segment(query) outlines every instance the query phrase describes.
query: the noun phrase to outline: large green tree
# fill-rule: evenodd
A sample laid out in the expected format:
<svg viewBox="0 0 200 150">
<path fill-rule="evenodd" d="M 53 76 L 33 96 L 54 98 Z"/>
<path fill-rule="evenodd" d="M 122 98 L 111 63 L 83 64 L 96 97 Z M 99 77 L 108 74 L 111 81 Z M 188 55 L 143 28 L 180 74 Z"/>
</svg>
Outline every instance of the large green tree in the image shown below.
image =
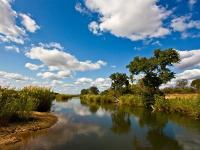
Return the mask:
<svg viewBox="0 0 200 150">
<path fill-rule="evenodd" d="M 192 81 L 191 86 L 198 90 L 200 90 L 200 79 L 196 79 Z"/>
<path fill-rule="evenodd" d="M 128 78 L 129 79 L 127 75 L 123 73 L 114 73 L 110 75 L 110 79 L 112 80 L 111 89 L 112 89 L 121 93 L 122 93 L 128 90 L 129 82 Z"/>
<path fill-rule="evenodd" d="M 169 81 L 173 78 L 175 74 L 169 68 L 171 65 L 172 67 L 174 63 L 178 63 L 180 61 L 180 57 L 178 52 L 176 50 L 172 49 L 162 50 L 158 49 L 154 51 L 154 55 L 153 56 L 149 58 L 145 57 L 135 57 L 130 63 L 127 67 L 129 70 L 132 76 L 142 74 L 145 76 L 142 79 L 143 83 L 147 90 L 147 93 L 151 96 L 159 92 L 160 92 L 159 87 L 163 84 L 167 83 Z"/>
</svg>

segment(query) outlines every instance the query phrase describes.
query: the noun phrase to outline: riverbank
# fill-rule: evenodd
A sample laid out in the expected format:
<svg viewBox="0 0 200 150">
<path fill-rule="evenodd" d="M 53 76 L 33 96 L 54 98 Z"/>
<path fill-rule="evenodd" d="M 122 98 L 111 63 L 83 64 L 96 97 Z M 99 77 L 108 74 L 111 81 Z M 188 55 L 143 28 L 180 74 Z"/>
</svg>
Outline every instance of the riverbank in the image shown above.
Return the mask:
<svg viewBox="0 0 200 150">
<path fill-rule="evenodd" d="M 57 121 L 57 117 L 50 113 L 40 112 L 32 112 L 31 115 L 31 120 L 29 121 L 19 122 L 11 123 L 6 126 L 4 126 L 0 127 L 0 147 L 4 147 L 10 145 L 21 142 L 23 140 L 22 137 L 23 135 L 27 135 L 32 133 L 30 132 L 35 132 L 39 130 L 46 129 L 52 127 Z"/>
<path fill-rule="evenodd" d="M 194 119 L 196 119 L 200 120 L 200 95 L 196 94 L 169 94 L 165 96 L 167 97 L 159 96 L 158 95 L 155 99 L 155 103 L 153 107 L 154 111 L 169 113 L 178 113 L 178 114 L 190 117 Z M 136 95 L 126 94 L 128 95 L 124 95 L 117 98 L 117 105 L 125 105 L 135 107 L 144 107 L 143 99 L 142 96 L 138 95 Z M 116 103 L 116 101 L 114 97 L 110 97 L 103 95 L 84 95 L 82 96 L 81 97 L 81 102 L 87 104 L 101 104 L 112 103 Z"/>
</svg>

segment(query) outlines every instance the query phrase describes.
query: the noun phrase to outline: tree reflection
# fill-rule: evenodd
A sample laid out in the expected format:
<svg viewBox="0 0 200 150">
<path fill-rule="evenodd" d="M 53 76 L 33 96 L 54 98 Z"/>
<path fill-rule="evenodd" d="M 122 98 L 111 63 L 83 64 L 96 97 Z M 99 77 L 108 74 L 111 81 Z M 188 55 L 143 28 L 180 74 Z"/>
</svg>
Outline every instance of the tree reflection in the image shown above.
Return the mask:
<svg viewBox="0 0 200 150">
<path fill-rule="evenodd" d="M 135 135 L 133 142 L 133 149 L 142 150 L 169 150 L 167 149 L 174 150 L 181 150 L 183 149 L 181 145 L 175 140 L 171 138 L 164 133 L 164 129 L 168 121 L 166 117 L 159 113 L 152 113 L 145 110 L 141 113 L 141 115 L 139 121 L 140 126 L 142 127 L 146 126 L 148 129 L 147 133 L 146 134 L 146 138 L 148 142 L 147 146 L 146 144 L 145 146 L 144 143 L 140 142 L 140 141 Z"/>
<path fill-rule="evenodd" d="M 121 111 L 118 110 L 116 111 L 115 112 L 111 114 L 112 120 L 112 125 L 111 129 L 114 133 L 121 134 L 128 133 L 130 130 L 131 125 L 130 116 L 128 113 Z"/>
</svg>

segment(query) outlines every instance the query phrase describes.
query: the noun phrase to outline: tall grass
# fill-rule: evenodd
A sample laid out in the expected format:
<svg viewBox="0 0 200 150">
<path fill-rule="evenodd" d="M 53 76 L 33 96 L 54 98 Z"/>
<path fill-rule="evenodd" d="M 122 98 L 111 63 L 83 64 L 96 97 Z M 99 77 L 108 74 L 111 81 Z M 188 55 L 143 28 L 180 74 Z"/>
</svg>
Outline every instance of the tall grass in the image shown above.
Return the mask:
<svg viewBox="0 0 200 150">
<path fill-rule="evenodd" d="M 41 87 L 26 87 L 22 89 L 17 91 L 18 90 L 8 88 L 4 88 L 0 87 L 0 124 L 5 124 L 13 120 L 24 120 L 28 118 L 29 118 L 31 110 L 32 111 L 36 111 L 45 112 L 50 110 L 53 98 L 53 94 L 50 89 Z"/>
<path fill-rule="evenodd" d="M 170 113 L 178 113 L 184 115 L 185 115 L 198 119 L 200 119 L 200 96 L 195 96 L 191 98 L 183 97 L 179 97 L 168 99 L 163 98 L 165 97 L 161 97 L 157 96 L 156 99 L 154 107 L 155 107 L 155 110 L 160 111 L 162 111 Z"/>
<path fill-rule="evenodd" d="M 121 96 L 119 98 L 119 104 L 121 105 L 136 106 L 140 107 L 144 106 L 144 104 L 142 96 L 138 95 L 134 95 L 129 94 Z"/>
</svg>

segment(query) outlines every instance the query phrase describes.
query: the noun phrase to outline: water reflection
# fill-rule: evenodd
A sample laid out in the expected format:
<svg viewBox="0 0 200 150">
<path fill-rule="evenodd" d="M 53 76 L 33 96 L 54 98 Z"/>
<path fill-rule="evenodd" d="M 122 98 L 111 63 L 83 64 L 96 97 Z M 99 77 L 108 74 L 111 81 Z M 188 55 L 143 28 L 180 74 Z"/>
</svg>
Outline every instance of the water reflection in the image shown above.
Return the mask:
<svg viewBox="0 0 200 150">
<path fill-rule="evenodd" d="M 79 150 L 88 150 L 92 149 L 99 150 L 108 150 L 112 149 L 119 150 L 123 149 L 130 150 L 180 150 L 185 149 L 200 150 L 200 122 L 188 119 L 183 117 L 172 115 L 173 116 L 159 113 L 152 113 L 143 109 L 138 109 L 127 106 L 123 107 L 115 105 L 105 105 L 80 103 L 80 99 L 74 99 L 67 102 L 54 102 L 54 106 L 52 107 L 52 111 L 59 116 L 59 120 L 57 124 L 50 129 L 41 131 L 25 137 L 23 143 L 9 148 L 16 150 L 63 150 L 68 149 Z"/>
</svg>

